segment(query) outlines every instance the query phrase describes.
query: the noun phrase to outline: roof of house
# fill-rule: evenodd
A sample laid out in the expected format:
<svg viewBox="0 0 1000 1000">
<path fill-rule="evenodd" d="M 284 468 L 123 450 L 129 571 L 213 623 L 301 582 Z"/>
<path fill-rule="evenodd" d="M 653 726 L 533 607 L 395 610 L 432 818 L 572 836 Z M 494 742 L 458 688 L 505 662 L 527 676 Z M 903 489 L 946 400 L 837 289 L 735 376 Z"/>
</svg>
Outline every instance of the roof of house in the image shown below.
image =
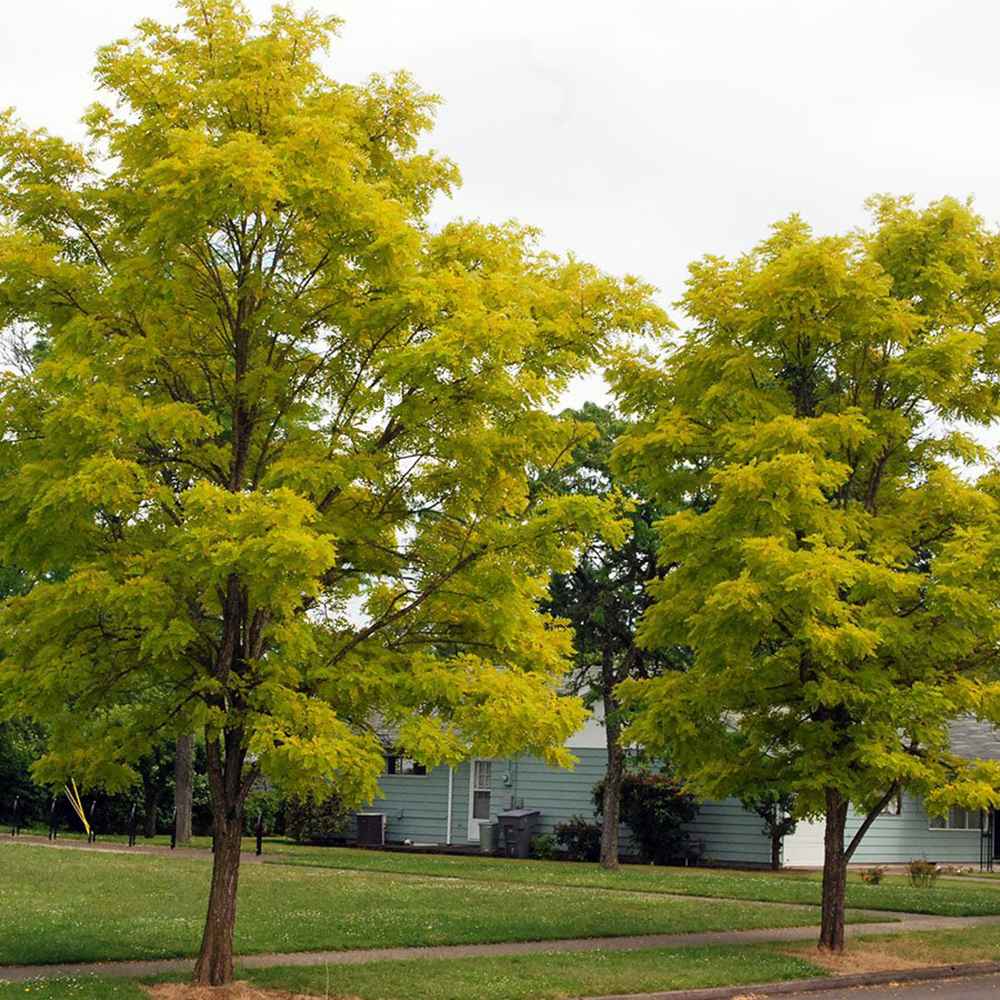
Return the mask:
<svg viewBox="0 0 1000 1000">
<path fill-rule="evenodd" d="M 969 759 L 1000 760 L 1000 731 L 989 723 L 983 722 L 971 717 L 964 717 L 954 720 L 950 725 L 950 738 L 952 751 L 959 756 Z"/>
</svg>

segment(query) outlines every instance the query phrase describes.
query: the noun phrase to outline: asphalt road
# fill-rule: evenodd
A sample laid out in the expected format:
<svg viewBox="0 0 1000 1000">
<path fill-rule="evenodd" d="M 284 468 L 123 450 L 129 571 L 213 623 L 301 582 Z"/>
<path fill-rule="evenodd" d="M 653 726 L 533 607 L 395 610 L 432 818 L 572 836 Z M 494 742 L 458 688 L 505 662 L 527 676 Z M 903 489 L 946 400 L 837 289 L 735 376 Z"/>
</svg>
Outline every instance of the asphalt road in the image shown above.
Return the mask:
<svg viewBox="0 0 1000 1000">
<path fill-rule="evenodd" d="M 782 1000 L 867 1000 L 871 998 L 897 998 L 901 1000 L 979 1000 L 985 998 L 1000 999 L 1000 974 L 920 983 L 816 992 L 785 995 Z"/>
</svg>

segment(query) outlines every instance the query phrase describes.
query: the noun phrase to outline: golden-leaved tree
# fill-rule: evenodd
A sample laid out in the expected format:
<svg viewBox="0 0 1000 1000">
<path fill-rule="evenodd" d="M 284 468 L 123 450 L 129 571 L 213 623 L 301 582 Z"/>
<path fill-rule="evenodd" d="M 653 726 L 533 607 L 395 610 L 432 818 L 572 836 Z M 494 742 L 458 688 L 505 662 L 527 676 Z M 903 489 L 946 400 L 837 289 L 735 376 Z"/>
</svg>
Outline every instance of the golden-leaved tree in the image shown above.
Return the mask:
<svg viewBox="0 0 1000 1000">
<path fill-rule="evenodd" d="M 617 393 L 639 423 L 616 451 L 618 466 L 664 504 L 686 497 L 687 508 L 659 521 L 661 578 L 650 585 L 653 601 L 640 628 L 640 640 L 654 650 L 688 643 L 693 659 L 690 669 L 619 688 L 636 712 L 632 737 L 669 756 L 703 796 L 749 795 L 775 788 L 794 793 L 797 815 L 826 818 L 821 945 L 842 950 L 846 864 L 876 817 L 902 787 L 923 794 L 932 813 L 955 803 L 974 809 L 1000 805 L 1000 764 L 959 759 L 949 751 L 948 723 L 960 714 L 1000 721 L 1000 591 L 997 483 L 992 472 L 975 484 L 975 464 L 989 457 L 957 427 L 990 425 L 1000 414 L 1000 241 L 967 206 L 947 199 L 920 210 L 906 199 L 874 199 L 872 227 L 843 237 L 817 237 L 796 216 L 776 226 L 768 239 L 735 261 L 712 257 L 693 264 L 683 302 L 691 332 L 656 355 L 623 358 L 615 373 Z M 847 814 L 852 803 L 863 817 L 847 841 Z"/>
<path fill-rule="evenodd" d="M 646 287 L 540 251 L 530 228 L 457 222 L 434 232 L 425 221 L 432 200 L 458 181 L 454 166 L 420 146 L 435 104 L 404 75 L 352 87 L 329 80 L 317 63 L 335 23 L 280 7 L 256 26 L 237 0 L 186 0 L 179 26 L 143 21 L 133 37 L 100 50 L 95 78 L 112 100 L 87 110 L 87 141 L 79 146 L 5 119 L 0 136 L 0 324 L 45 340 L 45 359 L 33 370 L 0 380 L 0 563 L 23 567 L 37 583 L 27 595 L 4 602 L 0 619 L 0 706 L 51 726 L 51 753 L 38 766 L 40 777 L 115 787 L 134 779 L 130 764 L 156 740 L 201 730 L 205 738 L 216 844 L 209 909 L 195 978 L 214 985 L 230 979 L 243 801 L 260 774 L 294 791 L 363 802 L 374 795 L 383 757 L 378 732 L 390 728 L 407 751 L 428 764 L 528 750 L 565 764 L 564 740 L 582 720 L 581 706 L 557 691 L 572 637 L 536 609 L 552 569 L 567 570 L 583 537 L 619 529 L 599 499 L 549 495 L 540 485 L 587 430 L 549 413 L 568 380 L 595 362 L 611 333 L 662 322 Z"/>
</svg>

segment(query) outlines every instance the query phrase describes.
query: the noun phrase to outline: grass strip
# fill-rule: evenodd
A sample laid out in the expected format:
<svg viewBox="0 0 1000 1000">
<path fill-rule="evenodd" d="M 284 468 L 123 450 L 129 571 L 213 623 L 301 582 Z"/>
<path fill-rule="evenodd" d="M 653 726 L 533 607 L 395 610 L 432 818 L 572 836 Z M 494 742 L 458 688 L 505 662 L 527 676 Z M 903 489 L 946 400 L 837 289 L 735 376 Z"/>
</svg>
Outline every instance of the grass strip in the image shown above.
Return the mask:
<svg viewBox="0 0 1000 1000">
<path fill-rule="evenodd" d="M 636 992 L 658 989 L 690 989 L 709 986 L 773 981 L 817 975 L 819 969 L 803 959 L 758 948 L 745 949 L 708 947 L 688 949 L 660 949 L 628 953 L 608 951 L 583 954 L 537 954 L 511 957 L 371 963 L 358 966 L 286 967 L 238 972 L 239 977 L 258 987 L 333 998 L 354 997 L 370 1000 L 545 1000 L 590 994 Z M 33 1000 L 94 1000 L 137 1000 L 145 995 L 136 983 L 75 977 L 0 986 L 0 1000 L 29 997 Z"/>
<path fill-rule="evenodd" d="M 821 965 L 831 971 L 843 974 L 864 971 L 916 968 L 928 966 L 1000 961 L 1000 926 L 982 926 L 943 931 L 920 931 L 889 935 L 863 935 L 849 939 L 845 953 L 839 957 L 819 954 L 811 943 L 792 943 L 774 947 L 786 954 Z"/>
<path fill-rule="evenodd" d="M 266 860 L 273 865 L 302 865 L 482 881 L 704 896 L 722 899 L 818 905 L 822 894 L 819 873 L 794 873 L 697 868 L 664 868 L 645 865 L 626 865 L 616 872 L 608 872 L 596 864 L 502 859 L 469 856 L 428 855 L 341 848 L 304 847 L 284 843 L 269 845 Z M 1000 915 L 1000 883 L 940 881 L 932 888 L 913 888 L 903 876 L 889 876 L 879 885 L 866 885 L 854 874 L 847 887 L 847 905 L 852 908 L 952 916 Z"/>
</svg>

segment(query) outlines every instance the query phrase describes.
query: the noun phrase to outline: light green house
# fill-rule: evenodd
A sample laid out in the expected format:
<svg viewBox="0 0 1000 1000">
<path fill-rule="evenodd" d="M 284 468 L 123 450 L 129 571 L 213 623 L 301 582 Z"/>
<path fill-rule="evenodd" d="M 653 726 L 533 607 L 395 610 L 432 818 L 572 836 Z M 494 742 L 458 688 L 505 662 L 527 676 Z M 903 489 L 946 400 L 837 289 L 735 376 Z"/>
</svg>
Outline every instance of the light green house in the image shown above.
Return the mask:
<svg viewBox="0 0 1000 1000">
<path fill-rule="evenodd" d="M 480 825 L 511 808 L 537 809 L 541 813 L 538 833 L 551 833 L 555 825 L 576 816 L 594 819 L 592 788 L 605 775 L 606 753 L 603 726 L 595 716 L 567 744 L 579 761 L 573 771 L 552 767 L 532 756 L 475 760 L 453 769 L 445 766 L 429 769 L 400 756 L 388 756 L 386 771 L 380 779 L 381 796 L 367 810 L 385 815 L 386 842 L 465 848 L 480 843 Z M 946 819 L 928 817 L 920 799 L 904 794 L 873 823 L 853 860 L 856 864 L 903 863 L 921 856 L 940 863 L 978 866 L 987 855 L 1000 857 L 1000 830 L 990 817 L 955 809 Z M 702 849 L 703 863 L 753 867 L 770 864 L 770 843 L 759 816 L 743 809 L 737 800 L 703 802 L 687 831 Z M 823 823 L 801 822 L 783 844 L 784 866 L 820 866 L 823 860 Z M 1000 739 L 995 731 L 971 721 L 954 724 L 953 748 L 963 756 L 1000 760 Z M 852 837 L 861 819 L 853 814 L 848 821 L 847 838 Z M 630 848 L 627 831 L 623 829 L 623 851 Z"/>
</svg>

